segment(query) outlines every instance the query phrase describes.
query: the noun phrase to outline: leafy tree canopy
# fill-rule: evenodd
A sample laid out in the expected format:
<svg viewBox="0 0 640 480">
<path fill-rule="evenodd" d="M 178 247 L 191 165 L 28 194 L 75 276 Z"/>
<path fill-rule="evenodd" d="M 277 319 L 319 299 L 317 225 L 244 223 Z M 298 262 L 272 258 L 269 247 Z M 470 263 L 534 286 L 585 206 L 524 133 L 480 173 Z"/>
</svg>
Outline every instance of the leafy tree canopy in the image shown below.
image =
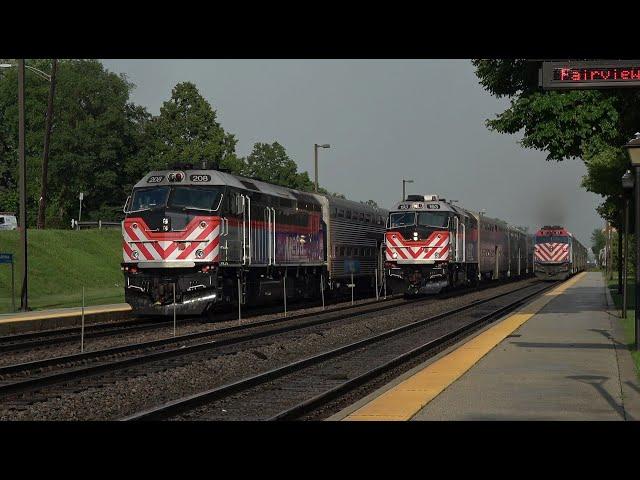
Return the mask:
<svg viewBox="0 0 640 480">
<path fill-rule="evenodd" d="M 172 90 L 170 99 L 163 103 L 158 116 L 151 116 L 145 109 L 130 102 L 130 93 L 134 87 L 125 76 L 110 72 L 97 60 L 60 60 L 58 66 L 50 151 L 47 226 L 55 228 L 69 228 L 69 219 L 78 217 L 78 193 L 84 192 L 83 219 L 115 220 L 121 216 L 121 208 L 133 185 L 150 170 L 186 166 L 223 169 L 273 183 L 305 191 L 313 191 L 313 183 L 306 172 L 298 172 L 296 163 L 279 143 L 257 143 L 246 159 L 238 158 L 235 153 L 236 137 L 225 131 L 217 120 L 217 113 L 191 82 L 178 83 Z M 0 69 L 0 211 L 18 211 L 18 137 L 17 68 Z M 27 68 L 26 73 L 25 106 L 27 180 L 28 199 L 27 208 L 29 225 L 35 225 L 40 187 L 44 129 L 49 83 Z M 51 60 L 29 60 L 29 64 L 45 72 L 51 71 Z M 325 189 L 319 188 L 320 193 L 328 193 Z M 9 59 L 1 63 L 16 63 Z"/>
<path fill-rule="evenodd" d="M 133 87 L 124 76 L 107 71 L 98 60 L 60 60 L 58 67 L 50 152 L 49 175 L 49 201 L 47 207 L 48 226 L 68 228 L 69 218 L 77 218 L 78 194 L 82 191 L 86 193 L 84 205 L 88 214 L 105 206 L 122 205 L 126 196 L 125 184 L 128 180 L 123 167 L 129 158 L 136 155 L 142 126 L 148 115 L 144 109 L 129 102 L 129 94 Z M 0 210 L 18 211 L 18 149 L 17 68 L 0 70 L 0 79 Z M 49 83 L 29 70 L 25 72 L 25 118 L 28 203 L 27 207 L 29 224 L 35 223 L 39 195 L 44 129 Z M 51 70 L 50 60 L 32 60 L 29 64 L 46 72 Z"/>
<path fill-rule="evenodd" d="M 253 148 L 251 154 L 246 157 L 241 173 L 246 176 L 270 183 L 297 189 L 303 191 L 314 191 L 314 184 L 310 179 L 307 172 L 297 172 L 297 165 L 288 155 L 284 147 L 276 141 L 271 144 L 265 143 L 256 143 Z"/>
<path fill-rule="evenodd" d="M 511 101 L 508 109 L 487 121 L 488 128 L 495 131 L 513 134 L 522 132 L 523 136 L 520 142 L 523 147 L 546 151 L 548 160 L 560 161 L 575 158 L 582 158 L 587 165 L 587 174 L 583 180 L 583 186 L 588 190 L 603 196 L 605 200 L 597 211 L 607 219 L 619 227 L 620 218 L 615 212 L 619 210 L 621 189 L 620 179 L 628 165 L 622 147 L 640 127 L 640 94 L 636 90 L 622 89 L 558 91 L 542 91 L 538 85 L 538 73 L 541 63 L 518 59 L 498 60 L 473 60 L 479 80 L 484 88 L 497 97 L 508 97 Z"/>
<path fill-rule="evenodd" d="M 178 165 L 190 164 L 195 168 L 223 168 L 238 173 L 242 166 L 235 153 L 236 140 L 233 134 L 226 133 L 216 119 L 216 112 L 191 81 L 177 84 L 172 90 L 171 98 L 163 103 L 159 116 L 152 118 L 146 125 L 146 143 L 137 162 L 138 172 L 134 166 L 130 173 L 138 173 L 154 169 L 168 169 Z"/>
</svg>

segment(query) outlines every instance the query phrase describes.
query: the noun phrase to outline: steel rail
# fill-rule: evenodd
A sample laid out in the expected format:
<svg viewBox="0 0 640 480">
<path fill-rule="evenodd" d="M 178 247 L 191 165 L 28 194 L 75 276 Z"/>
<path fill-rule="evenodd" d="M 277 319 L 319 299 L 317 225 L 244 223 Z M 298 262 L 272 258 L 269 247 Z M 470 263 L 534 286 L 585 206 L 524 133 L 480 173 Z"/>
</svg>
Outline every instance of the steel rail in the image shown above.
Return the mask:
<svg viewBox="0 0 640 480">
<path fill-rule="evenodd" d="M 267 382 L 285 375 L 342 355 L 366 346 L 426 325 L 433 322 L 462 312 L 505 296 L 513 294 L 539 285 L 534 284 L 471 303 L 448 311 L 403 325 L 352 343 L 275 368 L 231 383 L 171 401 L 155 407 L 150 408 L 122 418 L 121 421 L 150 420 L 166 418 L 210 402 Z M 494 316 L 510 307 L 514 308 L 528 299 L 556 285 L 552 283 L 510 304 L 482 317 L 481 321 Z M 286 415 L 286 411 L 281 414 Z"/>
<path fill-rule="evenodd" d="M 126 345 L 100 350 L 38 360 L 0 367 L 0 377 L 41 369 L 81 362 L 92 359 L 99 362 L 99 358 L 113 356 L 138 350 L 142 350 L 241 331 L 300 320 L 301 318 L 317 316 L 321 318 L 307 322 L 284 326 L 219 340 L 212 340 L 191 345 L 182 345 L 178 347 L 158 352 L 151 352 L 124 359 L 110 361 L 93 365 L 85 365 L 39 376 L 30 377 L 13 382 L 0 384 L 0 396 L 17 392 L 67 381 L 104 372 L 118 370 L 141 364 L 176 356 L 180 356 L 258 339 L 326 323 L 336 322 L 347 318 L 365 315 L 396 307 L 418 302 L 396 299 L 398 303 L 382 305 L 377 302 L 373 302 L 320 312 L 307 312 L 296 316 L 280 317 L 263 321 L 232 326 L 219 329 L 192 333 L 179 336 Z M 347 311 L 364 306 L 369 308 L 355 312 Z"/>
<path fill-rule="evenodd" d="M 0 338 L 0 352 L 18 351 L 66 343 L 80 340 L 81 327 L 67 327 L 59 329 L 53 329 L 44 331 L 2 336 Z M 164 328 L 170 326 L 170 319 L 161 319 L 155 318 L 138 318 L 117 323 L 109 322 L 86 325 L 84 338 L 98 338 Z M 349 305 L 343 308 L 353 308 L 373 303 L 386 302 L 398 297 L 390 295 L 388 299 L 370 300 L 353 306 Z M 202 317 L 192 317 L 184 319 L 180 319 L 178 323 L 188 323 L 200 321 Z M 255 315 L 267 314 L 275 308 L 271 307 L 267 309 L 258 310 Z M 315 301 L 312 306 L 302 306 L 299 308 L 313 308 L 317 306 Z"/>
<path fill-rule="evenodd" d="M 410 350 L 358 376 L 287 409 L 268 419 L 271 421 L 292 420 L 300 417 L 354 389 L 383 374 L 429 351 L 444 345 L 465 334 L 473 331 L 483 324 L 500 317 L 518 307 L 528 300 L 557 285 L 555 283 L 487 314 L 476 320 Z"/>
</svg>

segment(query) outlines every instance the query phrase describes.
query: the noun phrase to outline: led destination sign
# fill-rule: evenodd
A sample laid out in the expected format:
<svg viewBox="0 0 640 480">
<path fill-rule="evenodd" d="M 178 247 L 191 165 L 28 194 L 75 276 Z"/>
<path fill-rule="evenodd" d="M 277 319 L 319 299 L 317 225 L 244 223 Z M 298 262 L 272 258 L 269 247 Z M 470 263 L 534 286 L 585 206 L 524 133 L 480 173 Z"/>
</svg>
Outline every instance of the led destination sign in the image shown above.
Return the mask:
<svg viewBox="0 0 640 480">
<path fill-rule="evenodd" d="M 628 60 L 624 61 L 598 61 L 544 62 L 542 69 L 542 87 L 547 90 L 560 89 L 578 89 L 640 87 L 640 60 L 636 61 Z"/>
</svg>

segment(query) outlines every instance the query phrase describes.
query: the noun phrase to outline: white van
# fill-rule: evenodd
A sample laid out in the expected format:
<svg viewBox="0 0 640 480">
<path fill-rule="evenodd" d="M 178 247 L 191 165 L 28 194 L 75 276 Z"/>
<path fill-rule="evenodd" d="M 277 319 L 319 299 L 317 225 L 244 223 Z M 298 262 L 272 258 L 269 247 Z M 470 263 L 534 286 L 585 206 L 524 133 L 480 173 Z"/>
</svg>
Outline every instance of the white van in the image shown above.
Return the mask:
<svg viewBox="0 0 640 480">
<path fill-rule="evenodd" d="M 0 230 L 17 230 L 17 220 L 15 214 L 11 213 L 4 212 L 0 212 Z"/>
</svg>

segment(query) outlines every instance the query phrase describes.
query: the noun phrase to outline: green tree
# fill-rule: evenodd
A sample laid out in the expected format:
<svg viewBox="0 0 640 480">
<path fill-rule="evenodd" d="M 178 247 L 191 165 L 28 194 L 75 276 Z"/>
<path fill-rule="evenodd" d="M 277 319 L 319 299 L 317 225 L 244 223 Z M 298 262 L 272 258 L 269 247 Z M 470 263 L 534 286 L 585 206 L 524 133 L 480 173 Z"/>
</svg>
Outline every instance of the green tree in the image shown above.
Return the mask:
<svg viewBox="0 0 640 480">
<path fill-rule="evenodd" d="M 244 161 L 243 175 L 263 181 L 303 191 L 313 191 L 314 185 L 310 179 L 307 172 L 297 172 L 297 163 L 288 156 L 284 147 L 276 141 L 271 144 L 265 143 L 256 143 L 250 155 L 248 155 Z"/>
<path fill-rule="evenodd" d="M 379 207 L 377 203 L 373 200 L 368 200 L 365 202 L 361 201 L 361 203 L 374 207 L 378 208 Z"/>
<path fill-rule="evenodd" d="M 605 247 L 606 242 L 606 238 L 604 233 L 601 229 L 597 228 L 592 231 L 591 237 L 591 243 L 592 247 L 591 248 L 593 253 L 597 259 L 600 251 Z"/>
<path fill-rule="evenodd" d="M 216 119 L 216 112 L 209 103 L 199 92 L 195 85 L 190 82 L 179 83 L 172 89 L 171 98 L 163 103 L 159 115 L 150 119 L 145 125 L 145 136 L 140 153 L 128 170 L 131 176 L 137 178 L 153 169 L 168 169 L 176 167 L 190 165 L 194 168 L 203 168 L 226 169 L 236 173 L 242 171 L 242 163 L 235 154 L 236 139 L 233 134 L 226 133 Z"/>
<path fill-rule="evenodd" d="M 58 67 L 54 122 L 52 128 L 49 170 L 49 189 L 47 209 L 47 226 L 68 228 L 70 218 L 77 216 L 79 191 L 86 193 L 83 209 L 83 218 L 91 218 L 96 211 L 117 213 L 127 196 L 124 186 L 129 182 L 124 164 L 137 154 L 142 126 L 148 115 L 143 108 L 133 105 L 128 99 L 133 86 L 125 77 L 108 71 L 97 60 L 61 60 Z M 17 105 L 17 70 L 13 68 L 1 71 L 0 82 L 0 209 L 17 211 L 18 156 L 17 147 L 18 114 Z M 29 225 L 35 223 L 39 193 L 45 116 L 49 85 L 28 69 L 26 73 L 25 102 L 26 151 L 28 200 L 27 207 Z M 51 68 L 50 60 L 32 60 L 28 63 L 46 72 Z"/>
<path fill-rule="evenodd" d="M 511 100 L 509 108 L 486 122 L 489 129 L 503 133 L 523 133 L 521 146 L 547 152 L 547 160 L 560 161 L 579 157 L 586 162 L 588 172 L 582 183 L 588 190 L 603 196 L 605 200 L 597 211 L 617 227 L 621 227 L 619 214 L 621 188 L 620 179 L 626 167 L 626 161 L 621 147 L 636 131 L 640 122 L 640 95 L 636 90 L 620 89 L 557 91 L 542 91 L 538 85 L 538 71 L 542 63 L 518 59 L 498 60 L 473 60 L 479 80 L 484 88 L 497 97 L 507 97 Z"/>
</svg>

